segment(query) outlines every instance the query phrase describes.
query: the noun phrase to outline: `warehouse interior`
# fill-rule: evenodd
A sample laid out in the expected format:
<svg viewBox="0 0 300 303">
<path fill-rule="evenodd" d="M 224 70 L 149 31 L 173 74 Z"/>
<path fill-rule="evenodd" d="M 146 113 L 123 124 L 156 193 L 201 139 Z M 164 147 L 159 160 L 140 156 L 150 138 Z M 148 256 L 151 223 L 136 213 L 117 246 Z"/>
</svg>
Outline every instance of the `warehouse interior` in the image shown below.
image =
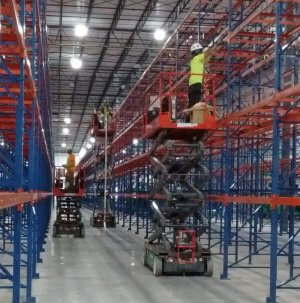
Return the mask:
<svg viewBox="0 0 300 303">
<path fill-rule="evenodd" d="M 220 303 L 298 303 L 300 296 L 300 161 L 300 82 L 300 0 L 22 0 L 0 0 L 0 303 L 102 302 L 189 303 L 203 302 Z"/>
</svg>

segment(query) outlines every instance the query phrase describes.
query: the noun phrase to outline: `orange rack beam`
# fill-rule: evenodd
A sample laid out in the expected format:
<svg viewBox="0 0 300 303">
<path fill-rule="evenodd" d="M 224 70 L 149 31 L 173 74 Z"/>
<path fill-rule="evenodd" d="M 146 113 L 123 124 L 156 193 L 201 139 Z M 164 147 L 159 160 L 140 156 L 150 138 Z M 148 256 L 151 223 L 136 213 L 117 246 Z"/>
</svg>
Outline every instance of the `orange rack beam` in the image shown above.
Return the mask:
<svg viewBox="0 0 300 303">
<path fill-rule="evenodd" d="M 206 199 L 213 202 L 229 203 L 233 203 L 260 204 L 266 204 L 275 207 L 279 205 L 290 206 L 300 206 L 300 197 L 296 197 L 278 196 L 274 195 L 270 196 L 235 196 L 221 195 L 218 195 L 214 196 L 210 196 L 206 197 Z"/>
<path fill-rule="evenodd" d="M 26 192 L 0 192 L 0 209 L 2 209 L 19 205 L 21 205 L 28 202 L 34 202 L 52 195 L 52 193 L 46 192 L 32 192 L 34 193 Z"/>
</svg>

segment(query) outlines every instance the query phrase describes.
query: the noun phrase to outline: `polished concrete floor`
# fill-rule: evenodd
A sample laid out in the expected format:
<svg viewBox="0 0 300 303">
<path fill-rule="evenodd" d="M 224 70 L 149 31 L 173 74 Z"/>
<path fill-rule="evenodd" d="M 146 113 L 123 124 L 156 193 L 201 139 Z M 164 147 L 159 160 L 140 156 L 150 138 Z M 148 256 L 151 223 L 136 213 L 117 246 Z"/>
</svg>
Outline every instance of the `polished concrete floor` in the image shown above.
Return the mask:
<svg viewBox="0 0 300 303">
<path fill-rule="evenodd" d="M 101 230 L 90 227 L 88 223 L 89 214 L 84 210 L 84 215 L 86 227 L 86 237 L 82 239 L 67 236 L 61 238 L 53 239 L 49 236 L 43 264 L 39 265 L 40 279 L 34 282 L 34 292 L 38 303 L 63 303 L 67 302 L 78 303 L 161 303 L 194 303 L 198 302 L 213 303 L 247 303 L 264 302 L 268 291 L 268 278 L 269 270 L 254 269 L 250 271 L 240 269 L 231 271 L 230 280 L 220 280 L 221 259 L 215 256 L 215 273 L 213 278 L 197 277 L 170 276 L 154 277 L 151 271 L 142 265 L 142 255 L 143 239 L 125 228 L 119 227 L 113 230 Z M 300 301 L 299 293 L 294 291 L 288 291 L 284 296 L 280 298 L 280 302 L 296 303 Z"/>
</svg>

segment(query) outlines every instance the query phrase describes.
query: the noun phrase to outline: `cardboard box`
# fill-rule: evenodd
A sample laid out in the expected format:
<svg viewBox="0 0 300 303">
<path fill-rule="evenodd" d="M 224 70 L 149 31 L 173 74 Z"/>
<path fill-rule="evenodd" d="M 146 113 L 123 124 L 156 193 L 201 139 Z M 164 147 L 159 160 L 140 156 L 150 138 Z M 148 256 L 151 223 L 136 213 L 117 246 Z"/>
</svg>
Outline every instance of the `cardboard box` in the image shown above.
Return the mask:
<svg viewBox="0 0 300 303">
<path fill-rule="evenodd" d="M 203 102 L 199 102 L 192 107 L 188 109 L 184 110 L 184 112 L 188 115 L 190 115 L 190 123 L 193 123 L 200 124 L 204 122 L 204 117 L 205 113 L 210 116 L 213 116 L 214 114 L 214 110 L 213 106 L 207 105 Z"/>
</svg>

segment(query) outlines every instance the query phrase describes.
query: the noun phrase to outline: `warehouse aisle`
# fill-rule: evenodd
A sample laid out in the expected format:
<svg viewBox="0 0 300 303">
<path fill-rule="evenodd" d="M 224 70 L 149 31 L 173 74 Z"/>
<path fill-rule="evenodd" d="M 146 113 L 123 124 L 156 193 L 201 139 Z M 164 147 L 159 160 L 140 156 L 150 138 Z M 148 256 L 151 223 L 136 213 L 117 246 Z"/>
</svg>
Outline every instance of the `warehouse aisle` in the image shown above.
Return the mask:
<svg viewBox="0 0 300 303">
<path fill-rule="evenodd" d="M 158 303 L 201 302 L 218 303 L 265 302 L 266 289 L 261 280 L 253 277 L 253 273 L 247 273 L 247 277 L 234 277 L 234 281 L 221 281 L 217 272 L 214 278 L 196 277 L 154 277 L 149 269 L 144 267 L 141 262 L 143 239 L 124 228 L 118 227 L 114 230 L 103 231 L 91 228 L 88 224 L 89 215 L 87 211 L 83 211 L 86 227 L 86 239 L 75 239 L 71 236 L 55 239 L 49 238 L 44 256 L 44 263 L 39 266 L 40 279 L 34 282 L 34 293 L 39 303 L 63 303 L 67 302 L 78 303 Z M 253 300 L 253 292 L 257 293 L 255 297 L 261 297 L 260 301 Z"/>
</svg>

